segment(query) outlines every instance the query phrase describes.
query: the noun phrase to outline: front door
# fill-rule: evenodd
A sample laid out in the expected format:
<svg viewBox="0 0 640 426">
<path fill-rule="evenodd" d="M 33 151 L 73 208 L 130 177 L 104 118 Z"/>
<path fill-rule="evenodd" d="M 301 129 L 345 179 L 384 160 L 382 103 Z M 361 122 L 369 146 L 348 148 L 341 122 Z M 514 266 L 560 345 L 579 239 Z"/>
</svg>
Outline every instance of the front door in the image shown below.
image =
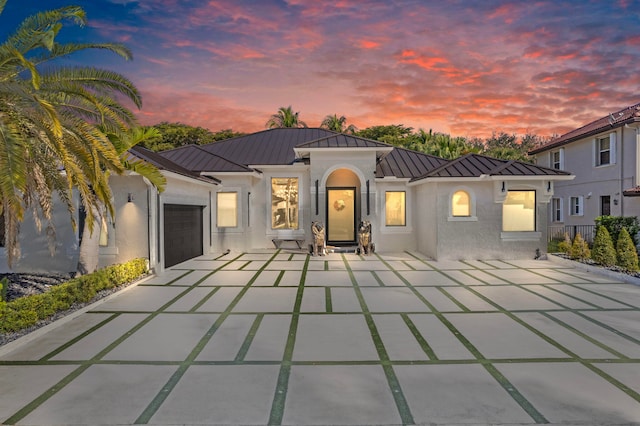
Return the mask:
<svg viewBox="0 0 640 426">
<path fill-rule="evenodd" d="M 355 244 L 356 240 L 356 187 L 341 187 L 339 188 L 327 188 L 327 243 L 331 245 L 350 245 Z"/>
</svg>

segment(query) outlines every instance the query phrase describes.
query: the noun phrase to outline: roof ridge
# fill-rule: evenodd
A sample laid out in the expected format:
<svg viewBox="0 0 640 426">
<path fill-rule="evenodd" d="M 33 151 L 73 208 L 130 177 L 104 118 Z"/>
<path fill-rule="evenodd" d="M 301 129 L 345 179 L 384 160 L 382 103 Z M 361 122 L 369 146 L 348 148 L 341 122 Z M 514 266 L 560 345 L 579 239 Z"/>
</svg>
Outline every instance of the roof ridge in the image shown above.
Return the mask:
<svg viewBox="0 0 640 426">
<path fill-rule="evenodd" d="M 469 153 L 462 156 L 452 160 L 448 160 L 448 161 L 426 173 L 411 180 L 420 180 L 428 177 L 431 175 L 441 171 L 450 166 L 458 163 L 463 159 L 473 155 L 473 153 Z M 437 157 L 440 158 L 442 157 Z"/>
<path fill-rule="evenodd" d="M 497 160 L 504 161 L 503 164 L 500 165 L 491 170 L 486 174 L 490 175 L 493 175 L 498 173 L 514 164 L 517 160 L 511 159 L 513 160 L 505 160 L 499 159 Z"/>
<path fill-rule="evenodd" d="M 256 170 L 252 168 L 247 166 L 233 161 L 227 158 L 222 156 L 215 153 L 210 152 L 203 148 L 199 145 L 195 145 L 196 148 L 205 153 L 216 157 L 234 165 L 241 167 L 249 171 L 254 171 Z"/>
</svg>

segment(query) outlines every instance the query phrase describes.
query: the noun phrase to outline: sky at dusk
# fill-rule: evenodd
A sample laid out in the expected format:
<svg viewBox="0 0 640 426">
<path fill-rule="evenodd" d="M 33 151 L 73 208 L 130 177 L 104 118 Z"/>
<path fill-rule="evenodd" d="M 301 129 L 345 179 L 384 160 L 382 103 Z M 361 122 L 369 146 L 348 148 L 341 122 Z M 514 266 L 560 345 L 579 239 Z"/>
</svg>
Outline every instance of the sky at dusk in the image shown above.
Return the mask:
<svg viewBox="0 0 640 426">
<path fill-rule="evenodd" d="M 169 121 L 210 128 L 249 132 L 264 130 L 267 119 L 282 106 L 291 106 L 310 127 L 317 127 L 327 114 L 343 115 L 359 128 L 393 123 L 469 137 L 487 137 L 494 131 L 545 136 L 564 133 L 621 108 L 640 102 L 640 0 L 582 1 L 483 1 L 345 0 L 264 0 L 256 1 L 216 0 L 10 0 L 0 18 L 0 34 L 4 39 L 26 16 L 41 10 L 76 4 L 87 10 L 87 27 L 64 26 L 59 40 L 126 43 L 135 57 L 131 63 L 104 51 L 72 56 L 65 64 L 89 64 L 119 72 L 133 81 L 143 95 L 143 107 L 137 114 L 142 125 Z"/>
</svg>

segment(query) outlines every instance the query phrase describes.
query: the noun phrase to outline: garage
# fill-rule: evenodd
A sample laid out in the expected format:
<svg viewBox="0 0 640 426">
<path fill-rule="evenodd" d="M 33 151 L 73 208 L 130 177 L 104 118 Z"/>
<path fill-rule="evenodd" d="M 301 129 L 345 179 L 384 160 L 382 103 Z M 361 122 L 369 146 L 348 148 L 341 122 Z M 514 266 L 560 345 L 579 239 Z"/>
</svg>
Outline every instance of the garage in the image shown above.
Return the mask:
<svg viewBox="0 0 640 426">
<path fill-rule="evenodd" d="M 203 254 L 203 206 L 186 205 L 168 204 L 164 204 L 164 243 L 165 267 L 169 267 Z"/>
</svg>

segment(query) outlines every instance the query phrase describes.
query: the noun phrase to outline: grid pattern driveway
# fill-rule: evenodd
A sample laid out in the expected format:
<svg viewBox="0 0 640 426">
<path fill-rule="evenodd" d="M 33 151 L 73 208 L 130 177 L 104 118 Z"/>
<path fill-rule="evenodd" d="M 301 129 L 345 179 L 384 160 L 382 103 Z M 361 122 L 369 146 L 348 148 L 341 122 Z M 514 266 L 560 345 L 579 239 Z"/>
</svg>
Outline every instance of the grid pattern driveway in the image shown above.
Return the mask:
<svg viewBox="0 0 640 426">
<path fill-rule="evenodd" d="M 376 254 L 369 257 L 338 253 L 322 257 L 277 251 L 205 256 L 185 262 L 101 302 L 77 317 L 0 356 L 0 421 L 10 424 L 266 424 L 278 425 L 374 424 L 542 424 L 549 423 L 628 424 L 640 422 L 640 288 L 547 261 L 430 261 L 418 253 Z"/>
</svg>

